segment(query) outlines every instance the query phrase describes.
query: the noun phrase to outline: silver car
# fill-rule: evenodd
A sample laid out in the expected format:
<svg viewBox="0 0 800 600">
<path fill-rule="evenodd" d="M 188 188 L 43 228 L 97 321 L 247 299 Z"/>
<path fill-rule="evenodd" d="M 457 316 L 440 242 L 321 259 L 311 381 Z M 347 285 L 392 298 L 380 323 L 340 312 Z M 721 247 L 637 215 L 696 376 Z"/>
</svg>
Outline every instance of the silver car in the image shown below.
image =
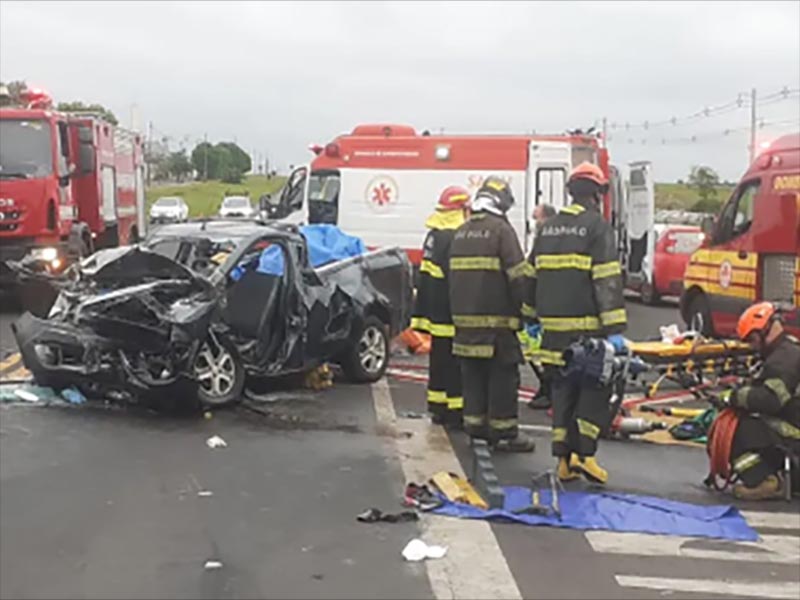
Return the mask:
<svg viewBox="0 0 800 600">
<path fill-rule="evenodd" d="M 226 218 L 235 217 L 252 218 L 256 216 L 256 211 L 252 205 L 249 198 L 245 196 L 229 196 L 224 198 L 219 210 L 219 216 Z"/>
<path fill-rule="evenodd" d="M 188 204 L 180 197 L 160 197 L 152 206 L 150 210 L 150 223 L 163 222 L 184 222 L 188 220 L 189 212 Z"/>
</svg>

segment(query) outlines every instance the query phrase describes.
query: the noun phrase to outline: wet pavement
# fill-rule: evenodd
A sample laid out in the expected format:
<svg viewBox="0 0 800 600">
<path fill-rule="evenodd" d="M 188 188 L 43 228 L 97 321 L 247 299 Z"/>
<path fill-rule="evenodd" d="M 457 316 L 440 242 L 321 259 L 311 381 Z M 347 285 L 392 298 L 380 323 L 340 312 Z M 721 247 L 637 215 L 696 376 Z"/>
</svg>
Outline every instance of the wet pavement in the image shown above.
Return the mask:
<svg viewBox="0 0 800 600">
<path fill-rule="evenodd" d="M 281 401 L 216 413 L 212 417 L 159 415 L 139 408 L 0 406 L 0 598 L 67 597 L 100 598 L 154 597 L 199 598 L 413 598 L 474 597 L 478 594 L 533 598 L 690 598 L 758 596 L 787 599 L 800 597 L 800 502 L 741 506 L 765 540 L 754 545 L 688 540 L 678 552 L 660 535 L 648 550 L 626 535 L 501 524 L 486 525 L 426 515 L 420 523 L 360 524 L 354 518 L 367 507 L 396 512 L 410 464 L 432 469 L 435 456 L 448 455 L 468 473 L 471 460 L 464 434 L 443 437 L 425 421 L 402 416 L 425 411 L 424 385 L 390 379 L 388 387 L 338 384 L 323 393 L 298 392 Z M 599 457 L 611 474 L 610 489 L 648 494 L 706 504 L 726 501 L 699 485 L 707 469 L 703 449 L 604 440 Z M 523 422 L 533 426 L 538 445 L 535 455 L 499 455 L 494 460 L 503 485 L 528 484 L 532 473 L 550 468 L 546 413 L 520 406 Z M 426 564 L 405 562 L 399 552 L 410 539 L 449 534 L 450 557 Z M 649 308 L 629 302 L 631 337 L 642 339 L 656 334 L 657 325 L 677 320 L 674 307 Z M 466 597 L 459 585 L 484 578 L 483 587 Z M 209 449 L 205 441 L 216 434 L 227 442 L 226 448 Z M 469 560 L 453 561 L 460 548 L 477 548 Z M 0 329 L 1 348 L 7 348 L 6 329 Z M 377 401 L 385 389 L 388 406 Z"/>
</svg>

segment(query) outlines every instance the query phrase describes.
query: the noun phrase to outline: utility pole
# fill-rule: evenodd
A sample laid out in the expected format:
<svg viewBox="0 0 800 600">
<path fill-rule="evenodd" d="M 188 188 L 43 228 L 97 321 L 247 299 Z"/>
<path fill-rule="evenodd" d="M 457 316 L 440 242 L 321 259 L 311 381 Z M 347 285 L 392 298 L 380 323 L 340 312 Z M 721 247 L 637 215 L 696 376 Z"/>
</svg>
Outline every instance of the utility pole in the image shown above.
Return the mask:
<svg viewBox="0 0 800 600">
<path fill-rule="evenodd" d="M 757 100 L 757 93 L 754 87 L 751 92 L 751 110 L 750 143 L 750 163 L 754 162 L 756 155 L 756 132 L 757 112 L 756 108 Z"/>
<path fill-rule="evenodd" d="M 204 170 L 203 179 L 205 182 L 208 178 L 208 139 L 207 132 L 204 136 Z"/>
<path fill-rule="evenodd" d="M 153 148 L 153 124 L 151 120 L 148 123 L 147 150 L 146 162 L 147 166 L 147 187 L 149 188 L 152 182 Z"/>
<path fill-rule="evenodd" d="M 607 119 L 605 116 L 602 120 L 602 129 L 603 147 L 607 148 Z"/>
</svg>

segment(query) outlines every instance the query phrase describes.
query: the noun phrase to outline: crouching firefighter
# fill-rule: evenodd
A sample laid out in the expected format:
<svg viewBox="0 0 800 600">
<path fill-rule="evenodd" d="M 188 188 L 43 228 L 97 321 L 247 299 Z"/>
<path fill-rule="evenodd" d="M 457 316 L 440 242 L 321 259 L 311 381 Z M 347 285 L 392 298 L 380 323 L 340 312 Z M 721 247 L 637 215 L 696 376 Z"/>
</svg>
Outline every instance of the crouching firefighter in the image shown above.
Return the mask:
<svg viewBox="0 0 800 600">
<path fill-rule="evenodd" d="M 774 304 L 762 302 L 749 307 L 741 316 L 737 325 L 737 335 L 755 348 L 764 359 L 760 372 L 749 382 L 722 396 L 723 405 L 728 407 L 719 414 L 710 431 L 708 445 L 712 475 L 723 474 L 739 478 L 732 491 L 739 499 L 756 500 L 780 498 L 785 494 L 785 483 L 780 473 L 786 455 L 797 457 L 800 453 L 800 342 L 786 333 Z"/>
<path fill-rule="evenodd" d="M 609 183 L 597 165 L 584 162 L 574 169 L 568 179 L 567 186 L 573 202 L 547 221 L 538 233 L 531 256 L 534 268 L 533 289 L 536 312 L 544 332 L 538 357 L 549 373 L 553 408 L 552 453 L 558 460 L 558 476 L 563 482 L 582 475 L 595 483 L 606 483 L 609 474 L 595 460 L 599 434 L 608 425 L 610 389 L 591 380 L 569 376 L 561 370 L 564 365 L 563 350 L 582 338 L 607 338 L 617 352 L 625 351 L 625 340 L 621 335 L 627 324 L 620 265 L 617 258 L 613 229 L 601 216 L 600 203 Z"/>
<path fill-rule="evenodd" d="M 518 407 L 519 365 L 523 359 L 516 332 L 521 329 L 523 312 L 532 317 L 532 309 L 525 301 L 525 294 L 531 288 L 528 279 L 533 269 L 525 259 L 515 232 L 505 217 L 514 202 L 509 185 L 498 177 L 491 176 L 486 179 L 473 200 L 471 218 L 455 233 L 450 252 L 450 302 L 455 329 L 454 354 L 461 358 L 464 399 L 464 429 L 472 438 L 485 439 L 499 450 L 518 452 L 530 452 L 534 450 L 533 440 L 518 432 Z"/>
<path fill-rule="evenodd" d="M 432 340 L 429 367 L 429 378 L 427 394 L 428 410 L 434 423 L 456 428 L 462 427 L 463 399 L 459 359 L 453 355 L 452 349 L 455 330 L 452 322 L 449 295 L 449 264 L 450 246 L 456 230 L 465 222 L 469 203 L 469 193 L 463 188 L 452 186 L 445 189 L 440 196 L 435 212 L 427 219 L 426 226 L 429 231 L 424 241 L 414 314 L 411 324 L 415 330 L 430 334 Z"/>
</svg>

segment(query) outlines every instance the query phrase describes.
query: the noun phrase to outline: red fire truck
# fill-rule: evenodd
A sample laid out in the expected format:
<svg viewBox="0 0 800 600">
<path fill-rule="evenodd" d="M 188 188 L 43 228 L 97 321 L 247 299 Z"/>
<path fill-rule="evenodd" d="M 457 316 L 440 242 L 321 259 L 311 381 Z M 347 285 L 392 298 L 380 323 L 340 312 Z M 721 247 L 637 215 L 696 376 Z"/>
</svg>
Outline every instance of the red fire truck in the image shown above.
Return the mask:
<svg viewBox="0 0 800 600">
<path fill-rule="evenodd" d="M 568 203 L 565 182 L 571 168 L 584 160 L 598 164 L 608 175 L 616 173 L 609 165 L 608 154 L 597 136 L 582 134 L 550 135 L 441 135 L 419 134 L 410 126 L 386 124 L 358 125 L 351 133 L 340 136 L 324 146 L 311 146 L 315 156 L 310 165 L 311 177 L 306 177 L 309 167 L 300 167 L 293 172 L 279 199 L 264 206 L 270 217 L 296 222 L 337 224 L 351 234 L 361 237 L 369 247 L 398 246 L 405 249 L 415 264 L 420 260 L 425 218 L 433 209 L 442 190 L 451 185 L 460 185 L 474 193 L 487 175 L 496 174 L 508 180 L 517 201 L 508 216 L 526 249 L 530 248 L 533 233 L 532 212 L 537 204 L 548 203 L 558 209 Z M 609 193 L 604 206 L 605 216 L 611 220 L 615 202 Z"/>
<path fill-rule="evenodd" d="M 25 98 L 26 106 L 0 108 L 0 284 L 5 288 L 14 282 L 13 273 L 6 267 L 5 260 L 18 260 L 28 256 L 42 260 L 50 271 L 57 272 L 73 261 L 99 248 L 135 242 L 144 234 L 144 166 L 141 136 L 111 124 L 98 115 L 77 113 L 65 114 L 52 110 L 52 101 L 47 93 L 29 89 Z"/>
<path fill-rule="evenodd" d="M 800 336 L 800 133 L 782 137 L 769 144 L 750 166 L 713 223 L 704 222 L 704 229 L 708 234 L 702 247 L 692 254 L 684 279 L 684 292 L 681 299 L 681 313 L 687 324 L 704 333 L 728 336 L 734 335 L 737 321 L 742 311 L 754 302 L 765 300 L 776 302 L 783 307 L 785 324 L 792 334 Z"/>
</svg>

